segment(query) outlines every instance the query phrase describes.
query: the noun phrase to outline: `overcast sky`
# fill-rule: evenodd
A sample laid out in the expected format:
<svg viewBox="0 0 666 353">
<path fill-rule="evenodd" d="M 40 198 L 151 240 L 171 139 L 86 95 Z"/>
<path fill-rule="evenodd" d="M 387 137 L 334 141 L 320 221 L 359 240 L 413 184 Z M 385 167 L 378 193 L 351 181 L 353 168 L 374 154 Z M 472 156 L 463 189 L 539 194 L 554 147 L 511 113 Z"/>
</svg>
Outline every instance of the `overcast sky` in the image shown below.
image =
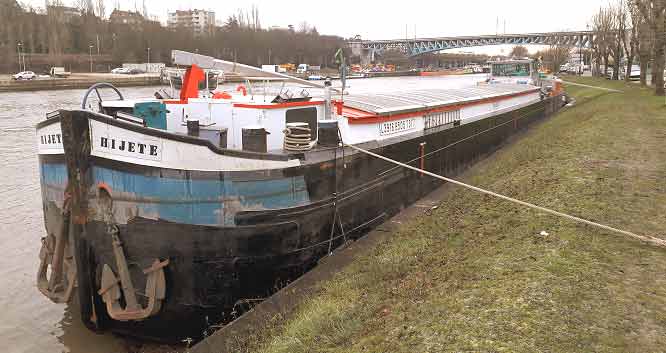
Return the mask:
<svg viewBox="0 0 666 353">
<path fill-rule="evenodd" d="M 561 0 L 554 2 L 527 0 L 453 1 L 447 0 L 423 1 L 396 1 L 397 5 L 390 1 L 344 0 L 330 1 L 312 0 L 308 1 L 298 0 L 281 1 L 269 0 L 237 1 L 173 0 L 145 0 L 150 15 L 156 15 L 165 22 L 168 11 L 202 8 L 215 11 L 218 22 L 223 22 L 230 15 L 242 8 L 249 9 L 253 4 L 258 6 L 262 27 L 293 25 L 297 27 L 303 20 L 315 26 L 321 34 L 332 34 L 349 37 L 359 34 L 366 39 L 384 39 L 423 37 L 492 34 L 504 32 L 506 21 L 506 33 L 545 32 L 563 30 L 584 30 L 594 12 L 601 6 L 607 4 L 609 0 Z M 111 9 L 118 1 L 122 10 L 142 9 L 143 0 L 107 0 L 107 8 Z M 36 6 L 43 6 L 44 0 L 26 0 Z M 74 0 L 63 1 L 72 4 Z"/>
<path fill-rule="evenodd" d="M 298 0 L 281 1 L 271 0 L 237 1 L 171 0 L 145 0 L 150 13 L 165 18 L 167 11 L 201 8 L 215 10 L 217 19 L 223 20 L 240 8 L 250 8 L 253 3 L 258 7 L 263 27 L 275 25 L 284 26 L 291 24 L 296 25 L 304 20 L 316 26 L 321 34 L 335 34 L 348 37 L 358 34 L 365 38 L 380 39 L 405 38 L 405 26 L 410 37 L 414 37 L 414 25 L 418 37 L 458 35 L 495 34 L 498 16 L 500 20 L 500 32 L 504 32 L 504 19 L 507 33 L 554 31 L 567 29 L 578 30 L 584 29 L 595 11 L 609 0 L 560 0 L 556 2 L 527 0 L 453 1 L 448 0 L 424 1 L 390 1 L 344 0 L 330 1 L 312 0 L 308 1 Z M 120 0 L 121 7 L 134 8 L 135 0 Z M 136 0 L 137 7 L 142 9 L 142 0 Z"/>
</svg>

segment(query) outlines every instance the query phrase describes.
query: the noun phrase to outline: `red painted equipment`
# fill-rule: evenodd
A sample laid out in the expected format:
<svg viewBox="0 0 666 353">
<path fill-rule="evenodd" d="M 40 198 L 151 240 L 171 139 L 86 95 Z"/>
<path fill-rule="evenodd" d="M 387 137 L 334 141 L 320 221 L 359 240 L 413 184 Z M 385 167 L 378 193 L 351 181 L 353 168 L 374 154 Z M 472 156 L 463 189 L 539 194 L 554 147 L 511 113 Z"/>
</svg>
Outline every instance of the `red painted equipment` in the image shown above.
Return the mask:
<svg viewBox="0 0 666 353">
<path fill-rule="evenodd" d="M 225 92 L 216 92 L 218 93 L 214 93 L 212 98 L 215 99 L 231 99 L 232 97 L 229 93 Z"/>
<path fill-rule="evenodd" d="M 245 86 L 243 85 L 238 85 L 236 89 L 237 92 L 241 92 L 242 91 L 243 96 L 246 96 L 247 94 L 247 90 Z"/>
<path fill-rule="evenodd" d="M 194 64 L 188 68 L 184 76 L 183 83 L 180 94 L 180 98 L 181 102 L 186 102 L 190 98 L 197 98 L 199 94 L 199 84 L 205 77 L 204 71 Z"/>
</svg>

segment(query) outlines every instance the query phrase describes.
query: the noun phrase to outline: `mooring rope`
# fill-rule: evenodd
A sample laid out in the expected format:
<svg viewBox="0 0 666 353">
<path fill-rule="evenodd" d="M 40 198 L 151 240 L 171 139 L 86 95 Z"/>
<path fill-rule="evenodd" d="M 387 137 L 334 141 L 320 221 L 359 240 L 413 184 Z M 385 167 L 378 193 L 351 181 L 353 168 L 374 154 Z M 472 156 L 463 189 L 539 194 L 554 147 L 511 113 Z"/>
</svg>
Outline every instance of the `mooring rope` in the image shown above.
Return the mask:
<svg viewBox="0 0 666 353">
<path fill-rule="evenodd" d="M 565 84 L 582 87 L 587 88 L 595 89 L 616 93 L 624 93 L 623 91 L 619 90 L 602 87 L 588 85 L 577 83 L 566 81 L 561 81 Z"/>
<path fill-rule="evenodd" d="M 428 175 L 432 177 L 485 194 L 492 196 L 546 213 L 571 220 L 577 222 L 582 223 L 627 236 L 654 245 L 662 247 L 666 247 L 666 240 L 651 236 L 637 234 L 605 225 L 550 209 L 533 204 L 503 195 L 468 184 L 449 178 L 400 162 L 352 145 L 346 144 L 343 145 L 357 151 L 371 156 L 397 165 L 406 168 Z"/>
<path fill-rule="evenodd" d="M 545 107 L 540 107 L 538 108 L 532 109 L 529 111 L 511 119 L 487 129 L 458 140 L 438 149 L 429 152 L 423 155 L 423 157 L 420 156 L 406 162 L 405 163 L 409 164 L 413 162 L 418 161 L 422 159 L 428 158 L 435 154 L 445 150 L 469 140 L 471 140 L 479 136 L 490 132 L 510 124 L 532 115 L 534 113 L 545 110 Z M 378 174 L 382 175 L 393 171 L 394 170 L 399 168 L 399 166 L 396 166 Z"/>
</svg>

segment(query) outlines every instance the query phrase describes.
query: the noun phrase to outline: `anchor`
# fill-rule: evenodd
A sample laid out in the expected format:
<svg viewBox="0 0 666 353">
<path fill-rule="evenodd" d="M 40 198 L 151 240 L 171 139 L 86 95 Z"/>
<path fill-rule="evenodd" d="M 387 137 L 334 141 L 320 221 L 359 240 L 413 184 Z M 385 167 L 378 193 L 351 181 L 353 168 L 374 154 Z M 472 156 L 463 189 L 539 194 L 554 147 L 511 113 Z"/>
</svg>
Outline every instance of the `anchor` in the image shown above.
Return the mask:
<svg viewBox="0 0 666 353">
<path fill-rule="evenodd" d="M 42 245 L 39 256 L 40 260 L 37 276 L 37 286 L 41 293 L 51 300 L 56 303 L 66 303 L 71 299 L 73 291 L 76 286 L 76 265 L 71 251 L 69 235 L 70 223 L 69 197 L 65 192 L 65 201 L 63 206 L 62 219 L 62 223 L 55 235 L 50 234 L 42 238 Z M 51 270 L 50 278 L 48 275 L 49 266 Z"/>
<path fill-rule="evenodd" d="M 119 280 L 109 265 L 105 264 L 102 271 L 101 284 L 98 294 L 102 296 L 102 301 L 106 304 L 107 312 L 111 318 L 119 321 L 142 320 L 158 313 L 165 296 L 166 287 L 163 268 L 169 264 L 169 260 L 161 261 L 156 259 L 151 266 L 142 271 L 147 277 L 145 294 L 148 298 L 148 302 L 145 308 L 138 303 L 135 290 L 130 275 L 122 244 L 119 237 L 119 231 L 117 226 L 111 225 L 110 230 L 114 255 L 118 271 Z M 121 291 L 125 301 L 125 308 L 120 305 Z"/>
</svg>

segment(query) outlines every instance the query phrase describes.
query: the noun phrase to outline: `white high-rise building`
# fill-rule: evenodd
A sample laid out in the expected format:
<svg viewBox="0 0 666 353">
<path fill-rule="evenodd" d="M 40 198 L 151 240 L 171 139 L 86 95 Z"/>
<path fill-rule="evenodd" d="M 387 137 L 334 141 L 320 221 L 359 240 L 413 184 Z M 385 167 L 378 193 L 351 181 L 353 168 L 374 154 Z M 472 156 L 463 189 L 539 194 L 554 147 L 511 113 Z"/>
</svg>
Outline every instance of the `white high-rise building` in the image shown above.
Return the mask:
<svg viewBox="0 0 666 353">
<path fill-rule="evenodd" d="M 215 26 L 215 13 L 212 11 L 194 9 L 184 11 L 178 10 L 174 12 L 170 12 L 168 15 L 168 27 L 176 29 L 181 28 L 191 29 L 194 33 L 199 35 L 211 33 Z"/>
</svg>

